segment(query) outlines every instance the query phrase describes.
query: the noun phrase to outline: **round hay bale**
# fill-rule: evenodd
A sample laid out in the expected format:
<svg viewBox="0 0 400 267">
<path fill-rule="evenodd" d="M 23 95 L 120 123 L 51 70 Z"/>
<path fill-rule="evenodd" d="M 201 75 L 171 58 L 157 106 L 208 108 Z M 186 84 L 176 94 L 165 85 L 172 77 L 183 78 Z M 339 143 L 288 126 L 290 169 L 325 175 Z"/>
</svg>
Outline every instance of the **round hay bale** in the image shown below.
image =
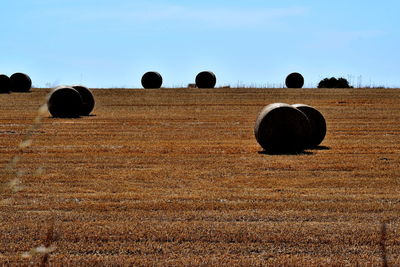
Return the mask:
<svg viewBox="0 0 400 267">
<path fill-rule="evenodd" d="M 302 111 L 308 118 L 310 122 L 311 130 L 308 140 L 307 145 L 308 148 L 314 148 L 321 144 L 325 137 L 327 129 L 326 124 L 325 118 L 324 117 L 318 110 L 313 107 L 303 104 L 294 104 L 292 106 Z"/>
<path fill-rule="evenodd" d="M 302 88 L 304 85 L 304 77 L 299 73 L 295 72 L 290 74 L 286 77 L 285 83 L 287 88 Z"/>
<path fill-rule="evenodd" d="M 72 88 L 78 91 L 81 96 L 82 100 L 82 106 L 81 113 L 80 115 L 84 116 L 88 116 L 92 111 L 95 105 L 95 101 L 94 97 L 92 93 L 87 87 L 80 85 L 74 85 L 76 86 L 72 86 Z"/>
<path fill-rule="evenodd" d="M 6 75 L 2 74 L 0 74 L 0 93 L 8 93 L 10 92 L 11 82 L 10 78 Z"/>
<path fill-rule="evenodd" d="M 144 89 L 156 89 L 160 88 L 163 82 L 163 80 L 161 74 L 157 72 L 152 71 L 145 73 L 142 77 L 141 82 Z"/>
<path fill-rule="evenodd" d="M 26 74 L 22 73 L 14 73 L 14 74 L 10 76 L 11 84 L 11 91 L 16 92 L 29 92 L 32 86 L 32 82 L 30 77 Z"/>
<path fill-rule="evenodd" d="M 214 88 L 216 84 L 216 77 L 214 73 L 209 71 L 202 71 L 204 72 L 200 72 L 196 77 L 195 82 L 197 87 L 200 88 Z"/>
<path fill-rule="evenodd" d="M 290 105 L 283 103 L 275 103 L 265 106 L 257 118 L 254 130 L 256 140 L 264 149 L 266 151 L 270 153 L 293 153 L 302 151 L 306 146 L 307 139 L 310 133 L 310 124 L 308 118 L 304 113 Z"/>
<path fill-rule="evenodd" d="M 76 118 L 80 116 L 82 108 L 82 98 L 78 91 L 71 87 L 67 87 L 61 86 L 54 89 L 50 95 L 47 103 L 49 111 L 53 117 L 66 118 Z"/>
</svg>

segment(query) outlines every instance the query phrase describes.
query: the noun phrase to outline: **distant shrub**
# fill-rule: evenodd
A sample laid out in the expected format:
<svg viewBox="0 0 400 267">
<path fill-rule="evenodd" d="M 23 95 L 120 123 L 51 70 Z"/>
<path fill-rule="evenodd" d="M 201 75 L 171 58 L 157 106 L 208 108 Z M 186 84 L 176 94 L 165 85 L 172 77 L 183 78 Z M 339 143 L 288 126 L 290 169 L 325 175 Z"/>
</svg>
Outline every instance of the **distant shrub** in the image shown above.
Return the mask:
<svg viewBox="0 0 400 267">
<path fill-rule="evenodd" d="M 318 88 L 354 88 L 348 84 L 350 83 L 344 78 L 340 78 L 338 79 L 334 77 L 330 77 L 332 78 L 326 78 L 320 81 L 318 85 Z"/>
</svg>

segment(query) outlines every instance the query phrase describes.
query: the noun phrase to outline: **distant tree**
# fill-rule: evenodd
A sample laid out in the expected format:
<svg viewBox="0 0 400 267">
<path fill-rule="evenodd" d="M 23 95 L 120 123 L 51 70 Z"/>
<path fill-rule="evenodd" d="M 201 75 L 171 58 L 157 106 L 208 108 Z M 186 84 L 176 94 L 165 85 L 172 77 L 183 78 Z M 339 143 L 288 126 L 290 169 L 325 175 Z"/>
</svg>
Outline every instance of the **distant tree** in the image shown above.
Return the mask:
<svg viewBox="0 0 400 267">
<path fill-rule="evenodd" d="M 350 86 L 348 81 L 344 78 L 340 78 L 338 79 L 334 77 L 330 77 L 332 78 L 326 78 L 320 81 L 318 85 L 318 88 L 352 88 L 352 86 Z"/>
</svg>

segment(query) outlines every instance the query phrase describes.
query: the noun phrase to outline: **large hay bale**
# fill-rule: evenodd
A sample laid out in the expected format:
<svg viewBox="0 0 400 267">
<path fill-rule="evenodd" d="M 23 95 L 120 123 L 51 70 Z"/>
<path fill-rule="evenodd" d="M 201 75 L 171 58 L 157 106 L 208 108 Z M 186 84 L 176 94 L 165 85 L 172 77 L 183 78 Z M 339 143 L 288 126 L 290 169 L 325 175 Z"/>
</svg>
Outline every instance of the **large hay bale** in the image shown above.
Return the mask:
<svg viewBox="0 0 400 267">
<path fill-rule="evenodd" d="M 145 73 L 142 77 L 141 82 L 144 89 L 157 89 L 161 87 L 163 82 L 163 80 L 161 74 L 157 72 L 152 71 Z"/>
<path fill-rule="evenodd" d="M 48 99 L 47 105 L 49 111 L 53 117 L 66 118 L 76 118 L 80 116 L 82 108 L 82 98 L 79 92 L 75 89 L 71 87 L 60 86 L 54 89 L 51 93 Z"/>
<path fill-rule="evenodd" d="M 325 118 L 324 117 L 318 110 L 313 107 L 303 104 L 294 104 L 292 106 L 302 111 L 308 118 L 310 122 L 311 130 L 308 140 L 307 145 L 308 148 L 314 148 L 321 144 L 325 137 L 327 129 L 326 124 Z"/>
<path fill-rule="evenodd" d="M 82 106 L 81 113 L 80 115 L 84 116 L 88 116 L 92 111 L 95 105 L 95 100 L 93 95 L 89 88 L 86 87 L 81 85 L 76 85 L 72 86 L 72 88 L 78 91 L 81 96 L 82 100 Z"/>
<path fill-rule="evenodd" d="M 286 77 L 285 83 L 287 88 L 302 88 L 304 85 L 304 77 L 299 73 L 295 72 L 290 74 Z"/>
<path fill-rule="evenodd" d="M 283 103 L 276 103 L 265 106 L 260 113 L 256 121 L 254 131 L 257 142 L 269 153 L 290 153 L 301 152 L 306 146 L 307 139 L 310 133 L 310 123 L 307 117 L 304 113 L 290 105 Z"/>
<path fill-rule="evenodd" d="M 11 91 L 16 92 L 29 92 L 32 86 L 32 82 L 30 77 L 26 74 L 22 73 L 15 73 L 10 77 L 11 83 Z"/>
<path fill-rule="evenodd" d="M 0 74 L 0 93 L 9 93 L 11 88 L 11 82 L 10 78 L 6 75 L 2 74 Z"/>
<path fill-rule="evenodd" d="M 200 88 L 214 88 L 216 84 L 216 77 L 214 73 L 210 71 L 202 71 L 204 72 L 200 72 L 196 77 L 195 82 L 197 87 Z"/>
</svg>

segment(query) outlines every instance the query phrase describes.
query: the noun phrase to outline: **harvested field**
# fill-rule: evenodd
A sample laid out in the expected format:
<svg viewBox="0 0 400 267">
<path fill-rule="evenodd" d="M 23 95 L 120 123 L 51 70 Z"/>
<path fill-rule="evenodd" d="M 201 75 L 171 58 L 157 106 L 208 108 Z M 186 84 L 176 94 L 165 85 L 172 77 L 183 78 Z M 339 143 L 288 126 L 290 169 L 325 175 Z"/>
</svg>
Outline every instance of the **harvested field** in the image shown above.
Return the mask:
<svg viewBox="0 0 400 267">
<path fill-rule="evenodd" d="M 386 258 L 389 266 L 400 265 L 400 90 L 349 89 L 214 89 L 114 90 L 92 90 L 97 104 L 91 116 L 78 119 L 56 119 L 46 115 L 40 128 L 34 131 L 33 144 L 22 153 L 16 169 L 26 171 L 21 176 L 22 188 L 19 192 L 4 191 L 0 200 L 0 263 L 24 264 L 46 262 L 54 264 L 93 265 L 194 266 L 198 265 L 269 266 L 277 265 L 302 266 L 347 266 L 356 265 L 381 266 Z M 268 155 L 262 152 L 254 137 L 253 128 L 258 112 L 266 105 L 275 102 L 304 103 L 315 107 L 324 115 L 328 128 L 326 137 L 319 148 L 299 155 Z M 18 146 L 49 90 L 33 88 L 32 93 L 0 95 L 0 160 L 2 168 L 15 155 L 19 153 Z M 42 245 L 50 246 L 53 250 L 47 258 L 38 254 L 26 259 L 21 254 Z M 2 169 L 2 182 L 10 179 Z"/>
</svg>

